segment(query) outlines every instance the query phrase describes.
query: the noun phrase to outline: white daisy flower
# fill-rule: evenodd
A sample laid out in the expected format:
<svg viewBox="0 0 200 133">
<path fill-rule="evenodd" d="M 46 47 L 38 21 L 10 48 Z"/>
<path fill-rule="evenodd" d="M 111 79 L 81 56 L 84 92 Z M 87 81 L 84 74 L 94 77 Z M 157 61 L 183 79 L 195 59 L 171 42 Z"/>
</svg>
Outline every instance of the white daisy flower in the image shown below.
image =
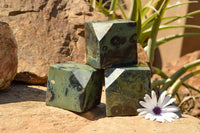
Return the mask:
<svg viewBox="0 0 200 133">
<path fill-rule="evenodd" d="M 179 109 L 175 106 L 168 106 L 176 100 L 175 98 L 171 98 L 171 95 L 166 95 L 167 92 L 165 90 L 160 96 L 158 101 L 157 98 L 157 97 L 154 91 L 151 92 L 151 98 L 149 95 L 145 94 L 144 101 L 140 101 L 139 103 L 146 108 L 140 108 L 136 110 L 141 113 L 137 114 L 140 116 L 145 115 L 145 119 L 155 120 L 155 119 L 160 122 L 165 122 L 165 120 L 169 122 L 175 121 L 174 120 L 174 118 L 179 118 L 179 116 L 173 112 L 177 112 L 178 110 Z"/>
</svg>

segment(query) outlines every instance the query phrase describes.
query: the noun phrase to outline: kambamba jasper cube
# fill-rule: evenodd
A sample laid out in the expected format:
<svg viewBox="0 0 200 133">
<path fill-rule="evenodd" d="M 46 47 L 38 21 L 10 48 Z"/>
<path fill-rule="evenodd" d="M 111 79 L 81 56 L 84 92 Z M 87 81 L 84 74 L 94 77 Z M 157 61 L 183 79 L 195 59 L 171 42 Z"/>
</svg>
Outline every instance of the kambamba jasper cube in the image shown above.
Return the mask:
<svg viewBox="0 0 200 133">
<path fill-rule="evenodd" d="M 49 70 L 48 79 L 46 98 L 46 104 L 48 105 L 57 107 L 77 112 L 82 112 L 86 111 L 99 104 L 100 102 L 101 95 L 102 89 L 102 84 L 104 76 L 104 74 L 102 70 L 97 70 L 87 65 L 71 62 L 66 62 L 68 63 L 51 65 Z"/>
<path fill-rule="evenodd" d="M 139 100 L 143 99 L 144 95 L 150 93 L 151 89 L 150 88 L 150 69 L 147 67 L 123 67 L 121 68 L 112 68 L 105 70 L 105 83 L 106 103 L 106 115 L 109 116 L 114 116 L 133 115 L 137 115 L 137 108 L 140 107 L 139 104 Z"/>
<path fill-rule="evenodd" d="M 87 22 L 85 24 L 85 32 L 86 48 L 86 52 L 87 64 L 100 69 L 105 69 L 111 67 L 128 66 L 133 64 L 137 64 L 137 39 L 136 22 L 130 21 L 111 20 L 107 21 Z"/>
</svg>

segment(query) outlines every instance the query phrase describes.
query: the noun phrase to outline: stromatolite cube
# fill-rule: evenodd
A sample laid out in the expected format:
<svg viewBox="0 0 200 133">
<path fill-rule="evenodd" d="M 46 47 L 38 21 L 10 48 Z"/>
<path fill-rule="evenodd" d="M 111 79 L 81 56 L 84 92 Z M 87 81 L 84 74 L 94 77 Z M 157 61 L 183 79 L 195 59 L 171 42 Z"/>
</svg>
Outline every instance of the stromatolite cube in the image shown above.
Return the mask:
<svg viewBox="0 0 200 133">
<path fill-rule="evenodd" d="M 137 62 L 137 40 L 136 27 L 136 23 L 132 21 L 131 21 L 109 20 L 111 21 L 107 21 L 87 22 L 85 24 L 85 30 L 86 50 L 86 54 L 87 64 L 97 68 L 103 68 L 103 69 L 111 67 L 127 66 L 131 64 L 136 64 Z"/>
<path fill-rule="evenodd" d="M 143 99 L 144 95 L 150 93 L 150 69 L 147 67 L 124 67 L 122 68 L 112 68 L 105 70 L 105 82 L 106 102 L 106 115 L 109 116 L 114 116 L 133 115 L 137 115 L 137 108 L 140 107 L 139 102 L 139 100 Z"/>
<path fill-rule="evenodd" d="M 102 83 L 104 79 L 104 72 L 101 71 L 103 70 L 97 70 L 87 65 L 71 62 L 66 62 L 68 63 L 51 65 L 49 70 L 48 79 L 46 98 L 46 104 L 48 105 L 57 107 L 77 112 L 82 112 L 86 111 L 99 104 L 100 102 L 101 95 L 102 89 Z"/>
</svg>

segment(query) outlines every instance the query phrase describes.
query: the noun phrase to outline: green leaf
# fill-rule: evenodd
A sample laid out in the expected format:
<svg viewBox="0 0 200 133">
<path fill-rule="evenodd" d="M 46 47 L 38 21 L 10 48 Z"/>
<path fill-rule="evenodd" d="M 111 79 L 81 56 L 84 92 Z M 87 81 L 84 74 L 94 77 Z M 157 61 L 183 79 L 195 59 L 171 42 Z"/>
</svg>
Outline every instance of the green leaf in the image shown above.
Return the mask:
<svg viewBox="0 0 200 133">
<path fill-rule="evenodd" d="M 187 75 L 182 78 L 172 82 L 171 83 L 172 86 L 167 90 L 168 94 L 170 94 L 174 95 L 177 91 L 179 87 L 183 84 L 183 82 L 194 76 L 198 74 L 200 74 L 200 70 L 196 70 L 198 71 L 191 72 L 191 73 Z M 168 86 L 164 84 L 163 89 L 164 91 L 165 88 L 164 87 Z M 167 83 L 169 83 L 168 81 Z M 198 92 L 200 92 L 199 90 Z"/>
<path fill-rule="evenodd" d="M 141 20 L 141 16 L 139 11 L 138 12 L 137 26 L 137 38 L 140 38 L 141 30 L 141 22 L 142 24 Z"/>
<path fill-rule="evenodd" d="M 158 14 L 159 13 L 158 10 L 154 9 L 156 8 L 152 6 L 149 6 L 149 8 L 156 12 Z"/>
<path fill-rule="evenodd" d="M 152 68 L 156 71 L 156 75 L 157 74 L 163 78 L 163 79 L 167 79 L 168 77 L 163 71 L 156 67 L 154 67 Z"/>
<path fill-rule="evenodd" d="M 145 4 L 144 8 L 152 4 L 153 0 L 150 0 Z"/>
<path fill-rule="evenodd" d="M 145 20 L 142 24 L 142 28 L 144 29 L 148 29 L 150 27 L 146 25 L 153 21 L 158 14 L 157 13 L 153 13 L 152 15 Z"/>
<path fill-rule="evenodd" d="M 156 80 L 152 82 L 151 87 L 152 89 L 158 86 L 159 86 L 163 85 L 166 81 L 166 78 L 167 80 L 168 76 L 158 68 L 157 67 L 153 67 L 153 68 L 156 72 L 156 74 L 157 74 L 163 78 L 164 80 Z M 197 75 L 198 74 L 199 74 L 197 70 L 195 73 L 191 73 L 180 80 L 183 80 L 181 81 L 182 85 L 189 89 L 189 88 L 193 90 L 198 92 L 199 94 L 200 92 L 200 90 L 199 90 L 192 86 L 185 83 L 183 82 L 193 76 Z M 177 85 L 176 87 L 178 87 Z"/>
<path fill-rule="evenodd" d="M 176 97 L 177 97 L 179 103 L 181 103 L 181 101 L 180 97 L 178 93 L 176 93 Z"/>
<path fill-rule="evenodd" d="M 196 3 L 198 3 L 198 1 L 186 1 L 188 2 L 177 3 L 169 6 L 168 5 L 166 9 L 168 10 L 169 9 L 179 6 L 187 4 Z"/>
<path fill-rule="evenodd" d="M 104 7 L 112 1 L 110 0 L 108 0 L 104 2 L 102 6 Z"/>
<path fill-rule="evenodd" d="M 147 2 L 146 4 L 143 8 L 141 12 L 141 19 L 143 19 L 151 8 L 149 7 L 153 5 L 152 4 L 153 0 L 149 0 L 148 4 Z"/>
<path fill-rule="evenodd" d="M 200 92 L 200 90 L 188 84 L 184 83 L 182 83 L 185 87 L 189 89 L 189 88 L 193 90 L 198 92 L 199 94 Z"/>
<path fill-rule="evenodd" d="M 161 1 L 163 2 L 165 0 L 157 0 L 151 4 L 154 6 Z"/>
<path fill-rule="evenodd" d="M 185 65 L 170 77 L 165 81 L 165 83 L 161 89 L 161 92 L 163 92 L 163 91 L 168 89 L 172 84 L 174 84 L 175 81 L 186 72 L 200 65 L 200 59 L 197 60 Z"/>
<path fill-rule="evenodd" d="M 157 80 L 152 82 L 151 85 L 151 89 L 153 89 L 157 87 L 158 86 L 160 86 L 164 84 L 166 80 L 166 79 L 162 80 Z"/>
<path fill-rule="evenodd" d="M 152 5 L 150 6 L 155 6 L 159 1 L 160 3 L 160 0 L 156 0 L 154 3 L 153 0 L 149 0 L 145 5 L 144 8 L 149 6 Z"/>
<path fill-rule="evenodd" d="M 161 45 L 172 40 L 182 37 L 193 36 L 200 36 L 200 33 L 185 33 L 181 34 L 177 34 L 168 36 L 157 40 L 156 44 L 156 48 Z"/>
<path fill-rule="evenodd" d="M 169 0 L 164 0 L 159 10 L 159 12 L 155 19 L 152 29 L 150 36 L 147 43 L 148 46 L 147 55 L 151 64 L 153 64 L 154 56 L 155 47 L 157 34 L 158 34 L 159 26 L 161 23 L 162 18 L 166 9 L 166 7 L 169 2 Z"/>
<path fill-rule="evenodd" d="M 173 22 L 178 20 L 179 19 L 189 17 L 200 13 L 200 10 L 195 10 L 197 11 L 191 12 L 183 16 L 178 16 L 171 20 L 163 24 L 166 24 L 164 25 L 169 24 Z M 164 19 L 166 19 L 165 17 Z M 169 17 L 168 16 L 168 18 L 169 18 Z"/>
<path fill-rule="evenodd" d="M 168 16 L 170 17 L 166 17 L 161 20 L 164 21 L 172 19 L 176 19 L 179 18 L 177 19 L 186 18 L 194 18 L 191 16 Z M 166 23 L 165 22 L 165 24 L 166 24 Z"/>
<path fill-rule="evenodd" d="M 144 47 L 146 46 L 146 42 L 145 41 L 149 38 L 150 34 L 150 32 L 144 32 L 143 29 L 141 29 L 141 33 L 139 39 L 138 37 L 138 41 L 141 45 L 142 43 L 143 48 Z M 152 21 L 152 23 L 153 23 L 153 22 Z M 145 44 L 145 45 L 144 46 L 144 44 Z"/>
<path fill-rule="evenodd" d="M 196 25 L 161 25 L 159 28 L 159 30 L 169 29 L 174 28 L 200 28 L 200 26 Z"/>
<path fill-rule="evenodd" d="M 112 0 L 111 3 L 109 11 L 110 17 L 114 19 L 116 18 L 115 12 L 117 8 L 118 0 Z"/>
<path fill-rule="evenodd" d="M 145 19 L 143 18 L 145 17 L 147 13 L 150 9 L 149 7 L 144 7 L 142 10 L 141 15 L 141 19 Z"/>
<path fill-rule="evenodd" d="M 127 20 L 128 19 L 124 11 L 124 10 L 120 4 L 118 2 L 118 6 L 121 12 L 124 19 Z"/>
<path fill-rule="evenodd" d="M 176 28 L 174 29 L 179 28 L 195 28 L 200 29 L 200 26 L 194 25 L 160 25 L 159 28 L 159 30 L 162 30 Z M 142 32 L 142 34 L 141 38 L 145 38 L 144 39 L 148 37 L 149 36 L 151 32 L 151 28 L 150 28 L 147 30 Z"/>
<path fill-rule="evenodd" d="M 158 11 L 154 8 L 156 4 L 157 4 L 162 0 L 157 0 L 154 2 L 151 0 L 143 7 L 141 15 L 141 19 L 143 19 L 149 11 L 151 9 L 152 9 L 157 12 Z"/>
<path fill-rule="evenodd" d="M 136 21 L 137 17 L 137 12 L 138 14 L 137 10 L 138 12 L 137 7 L 137 0 L 131 0 L 130 13 L 129 11 L 130 15 L 129 13 L 129 18 L 127 19 L 134 21 Z"/>
<path fill-rule="evenodd" d="M 110 16 L 114 19 L 117 17 L 115 15 L 111 16 L 110 13 L 110 11 L 103 6 L 105 5 L 101 5 L 103 4 L 96 1 L 96 4 L 98 8 L 98 11 L 102 13 L 106 16 Z"/>
<path fill-rule="evenodd" d="M 139 13 L 140 11 L 140 14 L 141 16 L 142 6 L 141 0 L 137 0 L 137 9 Z"/>
<path fill-rule="evenodd" d="M 102 5 L 103 1 L 104 0 L 99 0 L 99 4 Z"/>
<path fill-rule="evenodd" d="M 111 11 L 115 12 L 117 7 L 118 1 L 119 0 L 112 0 L 111 3 L 109 11 Z"/>
</svg>

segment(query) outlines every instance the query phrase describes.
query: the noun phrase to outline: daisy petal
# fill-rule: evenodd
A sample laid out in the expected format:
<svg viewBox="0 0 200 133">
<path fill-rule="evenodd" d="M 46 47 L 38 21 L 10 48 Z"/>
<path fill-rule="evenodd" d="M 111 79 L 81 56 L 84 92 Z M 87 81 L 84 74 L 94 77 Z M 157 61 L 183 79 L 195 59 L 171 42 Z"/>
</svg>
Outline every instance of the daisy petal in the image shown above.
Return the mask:
<svg viewBox="0 0 200 133">
<path fill-rule="evenodd" d="M 166 112 L 168 113 L 164 113 L 165 116 L 171 118 L 176 118 L 176 119 L 180 117 L 176 114 L 171 112 Z"/>
<path fill-rule="evenodd" d="M 146 103 L 148 103 L 151 107 L 152 109 L 153 107 L 152 100 L 150 96 L 146 94 L 145 95 L 144 99 Z"/>
<path fill-rule="evenodd" d="M 150 118 L 151 121 L 155 120 L 156 118 L 153 114 Z"/>
<path fill-rule="evenodd" d="M 143 111 L 139 113 L 138 116 L 140 116 L 144 115 L 148 113 L 147 111 Z"/>
<path fill-rule="evenodd" d="M 164 119 L 169 122 L 171 122 L 175 120 L 169 117 L 164 117 Z"/>
<path fill-rule="evenodd" d="M 164 105 L 162 106 L 163 108 L 174 102 L 176 99 L 177 98 L 171 98 L 166 104 L 162 104 Z"/>
<path fill-rule="evenodd" d="M 155 106 L 157 105 L 157 99 L 156 95 L 154 91 L 151 92 L 152 100 L 152 105 Z"/>
<path fill-rule="evenodd" d="M 167 95 L 164 99 L 162 105 L 159 105 L 163 107 L 163 105 L 164 105 L 170 100 L 171 96 L 172 95 Z"/>
<path fill-rule="evenodd" d="M 147 94 L 146 93 L 144 98 L 145 102 L 148 102 L 152 100 L 150 96 Z"/>
<path fill-rule="evenodd" d="M 138 107 L 137 112 L 147 111 L 150 111 L 150 109 L 144 108 L 139 108 Z"/>
<path fill-rule="evenodd" d="M 142 101 L 138 102 L 141 103 L 139 104 L 146 108 L 151 108 L 152 106 L 148 103 Z"/>
<path fill-rule="evenodd" d="M 148 119 L 152 117 L 152 114 L 151 113 L 147 113 L 145 117 L 145 119 Z"/>
<path fill-rule="evenodd" d="M 156 115 L 156 120 L 160 122 L 164 123 L 165 120 L 164 119 L 161 115 L 157 116 Z"/>
<path fill-rule="evenodd" d="M 162 111 L 167 112 L 177 112 L 179 109 L 175 106 L 168 106 L 164 108 L 163 107 Z"/>
<path fill-rule="evenodd" d="M 163 99 L 164 101 L 167 91 L 164 91 L 160 96 L 158 102 L 158 106 L 162 107 Z"/>
</svg>

